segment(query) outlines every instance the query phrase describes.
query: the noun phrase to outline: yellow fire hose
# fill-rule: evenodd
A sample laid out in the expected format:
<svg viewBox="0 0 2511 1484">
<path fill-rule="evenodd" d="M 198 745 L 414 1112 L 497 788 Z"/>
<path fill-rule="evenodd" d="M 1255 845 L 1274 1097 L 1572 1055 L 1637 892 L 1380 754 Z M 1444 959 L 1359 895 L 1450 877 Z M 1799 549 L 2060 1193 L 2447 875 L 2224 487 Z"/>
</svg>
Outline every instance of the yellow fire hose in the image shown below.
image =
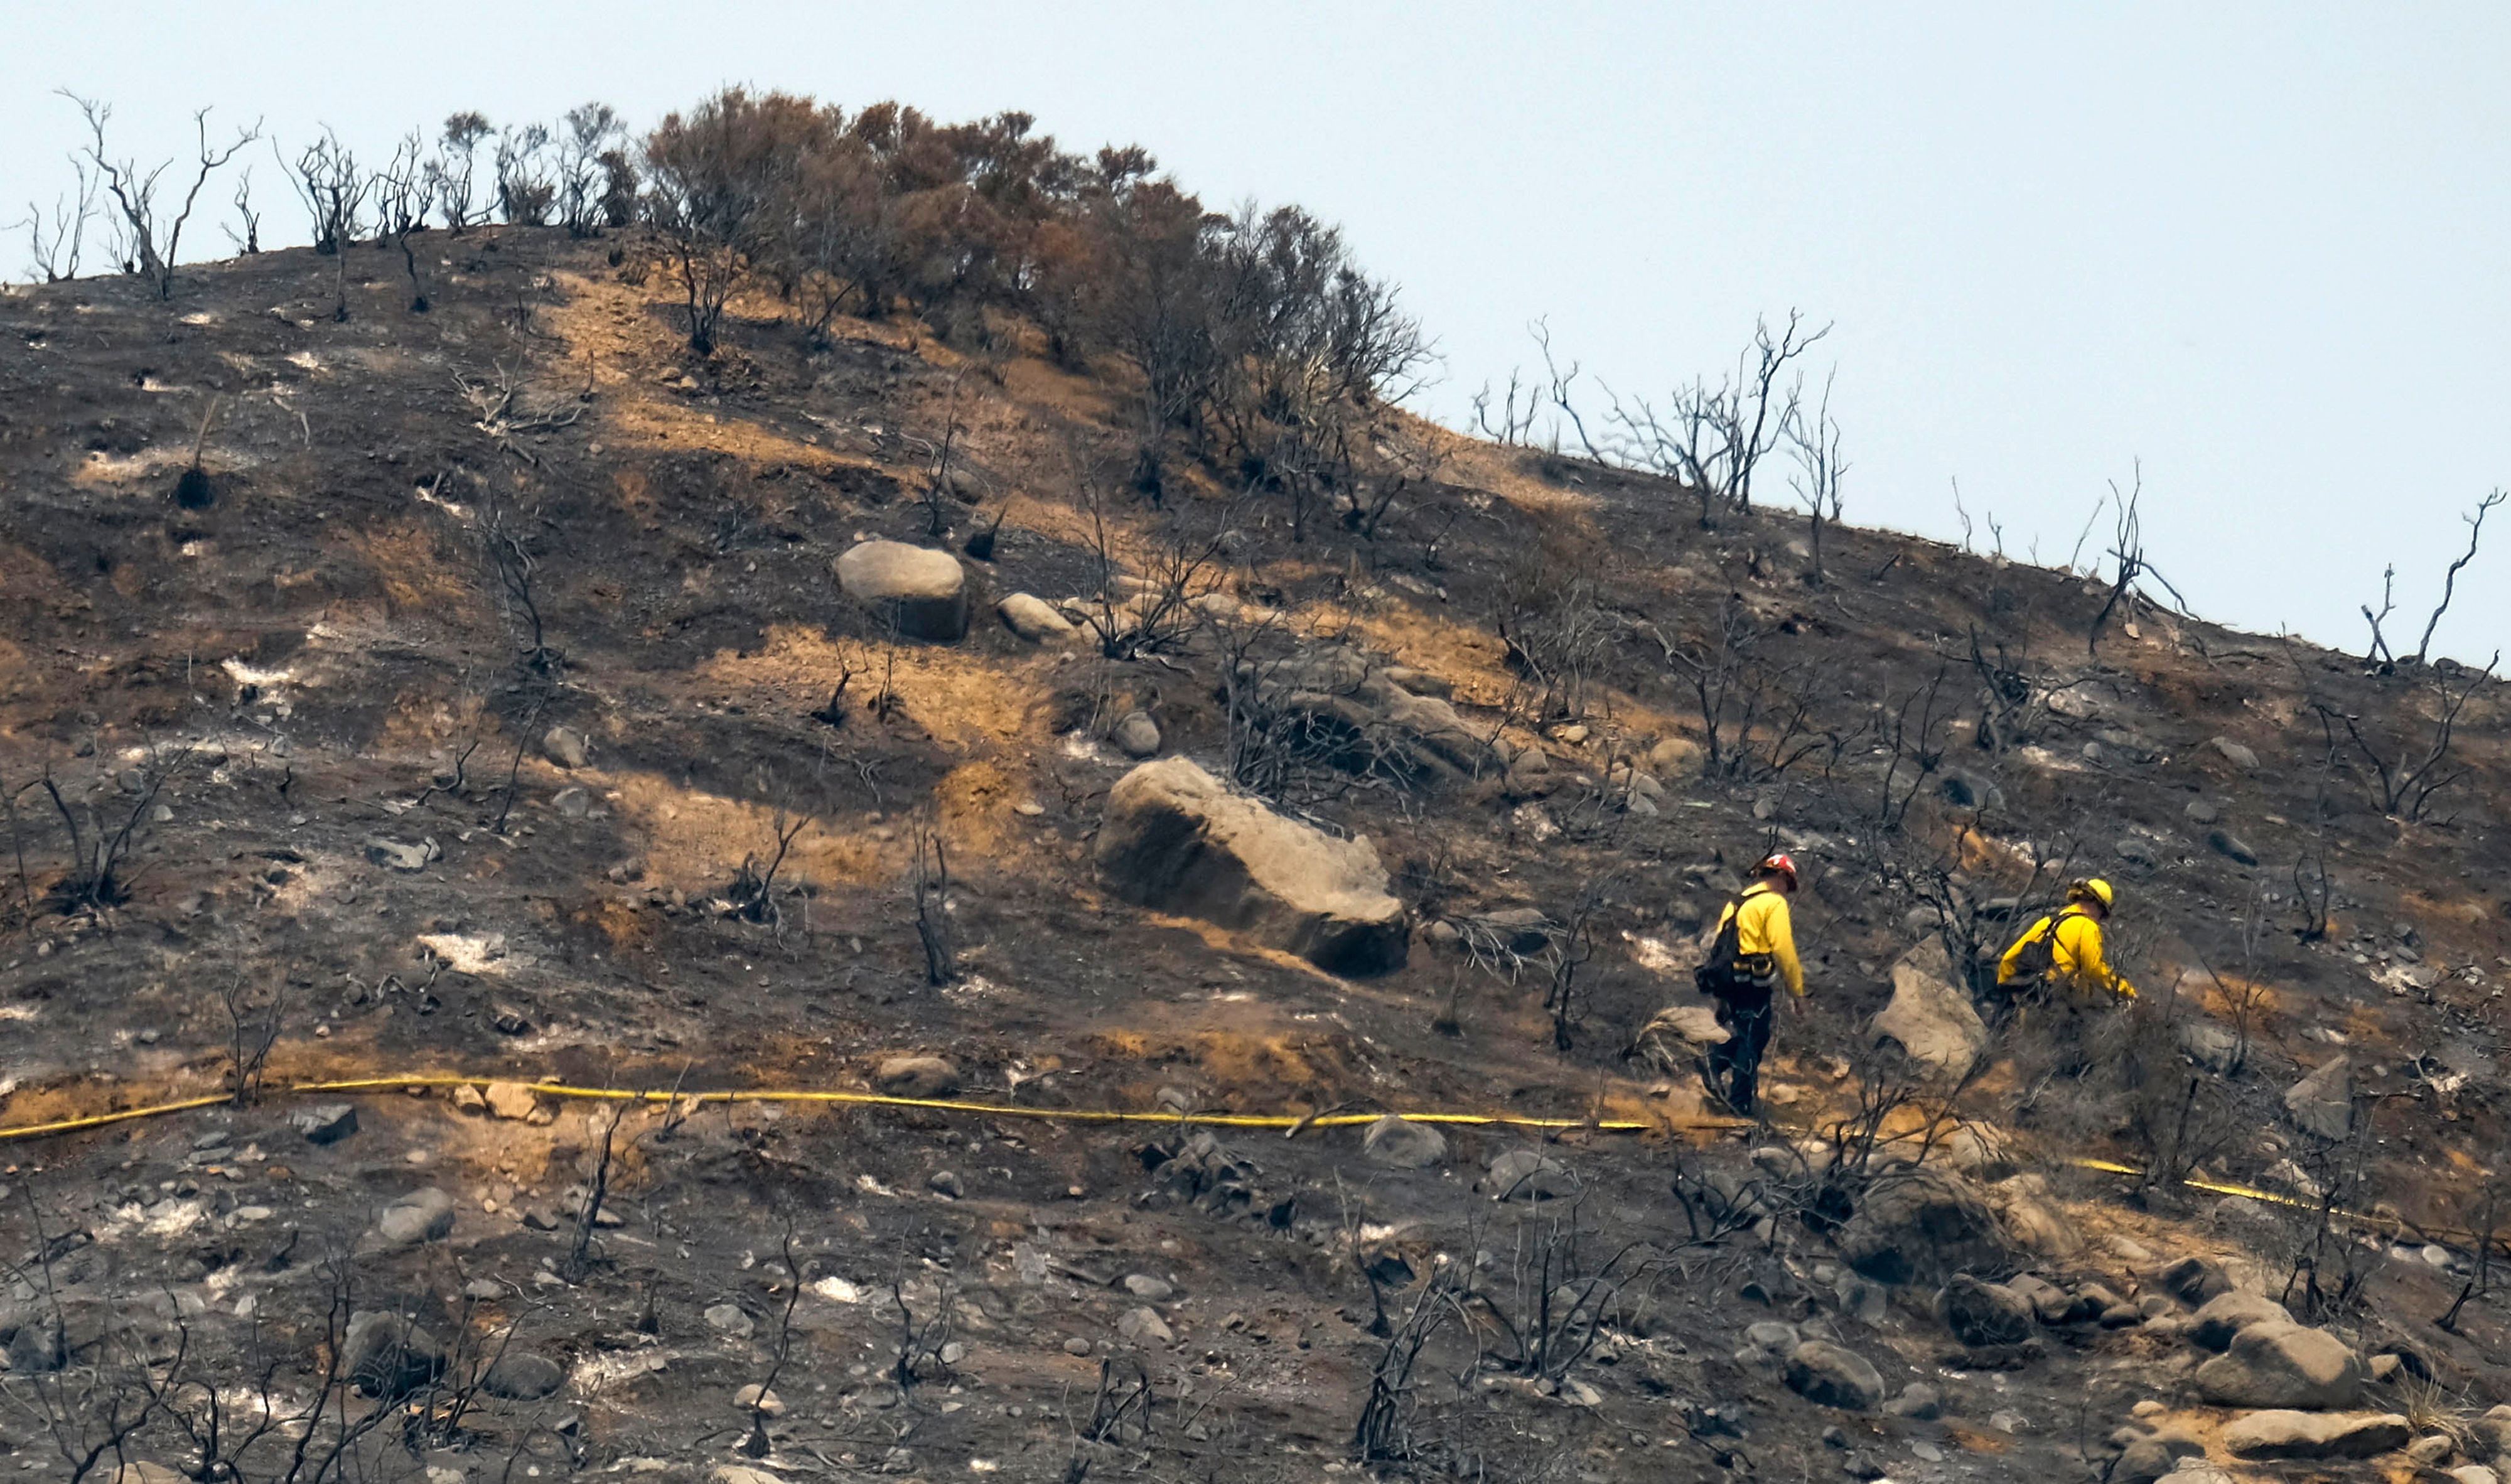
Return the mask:
<svg viewBox="0 0 2511 1484">
<path fill-rule="evenodd" d="M 550 1082 L 520 1083 L 537 1095 L 564 1099 L 702 1107 L 745 1103 L 900 1108 L 989 1116 L 1077 1123 L 1183 1125 L 1286 1131 L 1359 1126 L 1376 1121 L 1383 1114 L 1368 1113 L 1288 1114 L 1057 1109 L 953 1099 L 918 1098 L 852 1090 L 729 1089 L 694 1092 L 646 1088 L 591 1087 Z M 1651 1120 L 1540 1117 L 1516 1114 L 1427 1112 L 1396 1113 L 1406 1121 L 1449 1126 L 1630 1134 L 1660 1131 L 1668 1125 Z M 231 1096 L 216 1094 L 33 1124 L 0 1126 L 0 1143 L 41 1138 L 229 1105 Z M 284 1096 L 341 1096 L 483 1085 L 503 1079 L 433 1074 L 294 1083 L 264 1090 Z M 2177 1183 L 2188 1190 L 2316 1211 L 2319 1203 L 2273 1191 L 2191 1176 Z M 2332 1218 L 2403 1235 L 2408 1225 L 2398 1218 L 2334 1207 Z M 2090 1157 L 2068 1157 L 2060 1161 L 2074 1168 L 2140 1180 L 2149 1172 L 2129 1164 Z M 2416 1235 L 2472 1246 L 2484 1239 L 2469 1230 L 2415 1227 Z"/>
</svg>

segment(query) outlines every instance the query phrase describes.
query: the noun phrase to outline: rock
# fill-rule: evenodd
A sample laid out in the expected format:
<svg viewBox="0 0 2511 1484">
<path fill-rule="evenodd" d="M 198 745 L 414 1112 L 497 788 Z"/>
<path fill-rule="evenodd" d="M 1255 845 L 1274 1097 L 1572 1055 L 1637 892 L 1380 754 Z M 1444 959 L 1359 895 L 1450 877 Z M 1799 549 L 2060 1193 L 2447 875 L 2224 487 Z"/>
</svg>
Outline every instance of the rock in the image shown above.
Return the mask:
<svg viewBox="0 0 2511 1484">
<path fill-rule="evenodd" d="M 2405 1447 L 2414 1434 L 2407 1418 L 2393 1414 L 2321 1413 L 2278 1409 L 2253 1412 L 2228 1424 L 2221 1434 L 2221 1445 L 2234 1457 L 2245 1461 L 2368 1459 Z"/>
<path fill-rule="evenodd" d="M 312 1145 L 325 1146 L 336 1143 L 356 1133 L 360 1127 L 355 1105 L 343 1102 L 312 1105 L 295 1110 L 289 1117 L 290 1125 Z"/>
<path fill-rule="evenodd" d="M 1173 1331 L 1155 1309 L 1145 1306 L 1129 1310 L 1118 1321 L 1118 1332 L 1127 1341 L 1139 1344 L 1168 1344 L 1174 1340 Z"/>
<path fill-rule="evenodd" d="M 2438 1464 L 2452 1456 L 2457 1450 L 2453 1439 L 2446 1433 L 2432 1433 L 2414 1439 L 2404 1451 L 2406 1458 L 2412 1463 L 2429 1467 Z"/>
<path fill-rule="evenodd" d="M 2030 1303 L 2037 1317 L 2045 1324 L 2056 1325 L 2066 1323 L 2074 1301 L 2066 1291 L 2034 1275 L 2023 1274 L 2009 1279 L 2006 1286 Z"/>
<path fill-rule="evenodd" d="M 2295 1083 L 2284 1096 L 2284 1105 L 2295 1127 L 2331 1142 L 2344 1139 L 2352 1128 L 2351 1056 L 2340 1053 Z"/>
<path fill-rule="evenodd" d="M 1066 1338 L 1062 1347 L 1065 1353 L 1076 1356 L 1086 1356 L 1091 1353 L 1093 1347 L 1090 1341 L 1078 1336 Z"/>
<path fill-rule="evenodd" d="M 2200 1307 L 2189 1324 L 2189 1341 L 2213 1351 L 2229 1351 L 2236 1335 L 2256 1323 L 2293 1323 L 2293 1315 L 2285 1312 L 2285 1306 L 2260 1293 L 2220 1293 Z"/>
<path fill-rule="evenodd" d="M 1045 601 L 1025 592 L 1011 594 L 997 604 L 996 610 L 1006 627 L 1022 639 L 1039 643 L 1066 640 L 1075 635 L 1076 628 Z"/>
<path fill-rule="evenodd" d="M 526 1084 L 505 1081 L 488 1083 L 484 1090 L 484 1103 L 487 1111 L 495 1117 L 520 1121 L 529 1119 L 540 1106 L 537 1094 Z"/>
<path fill-rule="evenodd" d="M 453 1196 L 440 1188 L 428 1187 L 402 1197 L 385 1207 L 379 1214 L 371 1234 L 379 1245 L 389 1249 L 410 1247 L 446 1237 L 454 1227 L 456 1204 Z"/>
<path fill-rule="evenodd" d="M 2035 1317 L 2031 1304 L 2021 1295 L 2004 1286 L 1988 1283 L 1968 1274 L 1956 1274 L 1934 1298 L 1935 1318 L 1965 1347 L 1980 1347 L 2020 1344 L 2031 1336 Z"/>
<path fill-rule="evenodd" d="M 2496 1469 L 2488 1465 L 2471 1464 L 2449 1469 L 2448 1476 L 2456 1484 L 2500 1484 L 2500 1476 Z"/>
<path fill-rule="evenodd" d="M 1380 1118 L 1366 1127 L 1362 1144 L 1364 1155 L 1376 1163 L 1394 1168 L 1424 1169 L 1444 1163 L 1449 1153 L 1448 1140 L 1437 1127 L 1390 1115 Z"/>
<path fill-rule="evenodd" d="M 1167 1302 L 1174 1297 L 1175 1289 L 1168 1281 L 1147 1273 L 1132 1273 L 1122 1279 L 1122 1285 L 1128 1293 L 1149 1304 L 1157 1304 Z"/>
<path fill-rule="evenodd" d="M 399 1314 L 385 1311 L 367 1311 L 353 1315 L 342 1341 L 338 1359 L 341 1372 L 363 1394 L 392 1402 L 426 1386 L 443 1374 L 447 1360 L 443 1347 L 429 1333 Z"/>
<path fill-rule="evenodd" d="M 2196 1457 L 2183 1460 L 2177 1468 L 2162 1477 L 2170 1484 L 2240 1484 L 2230 1474 Z"/>
<path fill-rule="evenodd" d="M 2156 1281 L 2163 1291 L 2191 1308 L 2200 1308 L 2214 1299 L 2229 1294 L 2233 1287 L 2221 1266 L 2203 1257 L 2187 1256 L 2164 1266 L 2156 1275 Z"/>
<path fill-rule="evenodd" d="M 1924 1383 L 1911 1383 L 1900 1394 L 1884 1404 L 1883 1410 L 1888 1414 L 1918 1421 L 1930 1421 L 1941 1417 L 1941 1397 L 1936 1387 Z"/>
<path fill-rule="evenodd" d="M 2211 745 L 2217 753 L 2235 767 L 2244 772 L 2254 772 L 2260 766 L 2260 761 L 2256 753 L 2247 746 L 2223 736 L 2217 736 L 2211 740 Z"/>
<path fill-rule="evenodd" d="M 458 1083 L 451 1090 L 450 1099 L 457 1112 L 477 1113 L 483 1113 L 487 1111 L 485 1099 L 479 1085 L 470 1083 Z"/>
<path fill-rule="evenodd" d="M 875 1067 L 870 1081 L 875 1090 L 887 1096 L 922 1099 L 946 1098 L 957 1092 L 961 1085 L 959 1073 L 949 1061 L 933 1055 L 896 1055 L 883 1060 Z"/>
<path fill-rule="evenodd" d="M 571 785 L 558 791 L 551 799 L 552 807 L 563 818 L 582 819 L 590 815 L 593 802 L 590 791 L 580 786 Z"/>
<path fill-rule="evenodd" d="M 2173 1432 L 2139 1436 L 2128 1440 L 2107 1473 L 2107 1484 L 2148 1484 L 2172 1474 L 2184 1459 L 2204 1460 L 2204 1446 L 2193 1439 Z"/>
<path fill-rule="evenodd" d="M 6 1344 L 5 1354 L 10 1372 L 19 1374 L 49 1374 L 60 1371 L 67 1363 L 68 1354 L 65 1329 L 58 1313 L 47 1312 L 22 1316 L 16 1321 Z"/>
<path fill-rule="evenodd" d="M 1711 1048 L 1730 1038 L 1731 1033 L 1717 1022 L 1715 1007 L 1707 1003 L 1696 1000 L 1667 1006 L 1656 1013 L 1636 1037 L 1632 1052 L 1664 1076 L 1690 1076 L 1694 1062 Z"/>
<path fill-rule="evenodd" d="M 710 1484 L 786 1484 L 784 1477 L 769 1470 L 749 1465 L 724 1464 L 712 1466 L 707 1476 Z"/>
<path fill-rule="evenodd" d="M 98 1475 L 108 1484 L 189 1484 L 190 1476 L 173 1467 L 149 1461 L 134 1461 L 121 1464 L 109 1472 Z"/>
<path fill-rule="evenodd" d="M 2191 823 L 2200 826 L 2212 826 L 2221 820 L 2221 810 L 2216 804 L 2200 800 L 2189 802 L 2185 807 L 2184 814 Z"/>
<path fill-rule="evenodd" d="M 2010 1267 L 2010 1246 L 2002 1227 L 1976 1188 L 1952 1173 L 1923 1167 L 1876 1181 L 1835 1236 L 1842 1258 L 1863 1276 L 1887 1284 L 1945 1283 L 1957 1273 L 1998 1271 Z"/>
<path fill-rule="evenodd" d="M 1803 1338 L 1794 1325 L 1778 1321 L 1763 1320 L 1746 1326 L 1744 1343 L 1751 1347 L 1783 1359 L 1803 1343 Z"/>
<path fill-rule="evenodd" d="M 771 1417 L 782 1416 L 787 1407 L 778 1393 L 757 1383 L 750 1383 L 735 1391 L 733 1402 L 735 1410 Z M 953 1359 L 946 1354 L 943 1358 L 945 1364 L 951 1364 Z"/>
<path fill-rule="evenodd" d="M 708 1326 L 719 1333 L 739 1339 L 746 1339 L 754 1333 L 756 1321 L 735 1303 L 723 1302 L 710 1307 L 703 1311 L 703 1317 Z"/>
<path fill-rule="evenodd" d="M 2224 830 L 2219 828 L 2210 832 L 2207 838 L 2210 848 L 2243 866 L 2255 867 L 2260 864 L 2260 858 L 2252 847 L 2237 837 Z"/>
<path fill-rule="evenodd" d="M 873 608 L 904 637 L 942 643 L 954 643 L 964 636 L 967 625 L 966 576 L 959 561 L 948 553 L 888 540 L 870 540 L 858 544 L 836 559 L 835 569 L 841 588 L 849 597 Z"/>
<path fill-rule="evenodd" d="M 1985 1197 L 2001 1222 L 2010 1240 L 2026 1251 L 2056 1262 L 2077 1258 L 2085 1249 L 2085 1240 L 2071 1220 L 2059 1208 L 2043 1176 L 2028 1172 L 2008 1177 L 1985 1188 Z"/>
<path fill-rule="evenodd" d="M 2152 843 L 2136 837 L 2124 837 L 2115 841 L 2113 850 L 2121 860 L 2130 864 L 2148 869 L 2158 866 L 2162 857 Z"/>
<path fill-rule="evenodd" d="M 2350 1347 L 2325 1332 L 2286 1322 L 2255 1322 L 2240 1329 L 2224 1353 L 2201 1364 L 2192 1379 L 2199 1394 L 2212 1405 L 2337 1411 L 2357 1404 L 2363 1389 L 2366 1369 Z"/>
<path fill-rule="evenodd" d="M 1415 693 L 1394 679 L 1410 670 L 1385 667 L 1347 645 L 1308 650 L 1287 663 L 1264 667 L 1249 661 L 1239 669 L 1263 722 L 1296 727 L 1304 745 L 1323 760 L 1346 770 L 1391 776 L 1416 783 L 1447 783 L 1500 774 L 1507 760 L 1493 747 L 1489 730 L 1468 723 L 1445 697 Z M 1542 754 L 1528 750 L 1539 763 Z"/>
<path fill-rule="evenodd" d="M 1896 1042 L 1912 1059 L 1934 1069 L 1947 1081 L 1956 1081 L 1966 1074 L 1988 1044 L 1989 1034 L 1965 993 L 1954 984 L 1950 957 L 1940 940 L 1932 936 L 1895 961 L 1891 971 L 1894 993 L 1887 1006 L 1874 1017 L 1870 1033 L 1875 1040 Z"/>
<path fill-rule="evenodd" d="M 2205 1071 L 2225 1076 L 2238 1069 L 2243 1058 L 2240 1039 L 2233 1032 L 2207 1021 L 2192 1019 L 2182 1023 L 2178 1033 L 2181 1048 L 2192 1064 Z"/>
<path fill-rule="evenodd" d="M 508 1351 L 491 1365 L 483 1380 L 483 1386 L 491 1395 L 506 1399 L 534 1400 L 552 1395 L 564 1385 L 566 1370 L 556 1361 L 542 1355 L 526 1351 Z"/>
<path fill-rule="evenodd" d="M 1111 788 L 1096 849 L 1098 869 L 1117 894 L 1140 906 L 1200 918 L 1298 955 L 1334 973 L 1366 974 L 1401 967 L 1410 940 L 1403 905 L 1389 893 L 1386 872 L 1365 837 L 1339 840 L 1313 827 L 1279 816 L 1255 800 L 1231 793 L 1190 761 L 1175 757 L 1138 766 Z"/>
<path fill-rule="evenodd" d="M 1818 1404 L 1849 1411 L 1869 1411 L 1882 1403 L 1886 1391 L 1880 1375 L 1871 1363 L 1846 1347 L 1821 1341 L 1809 1341 L 1799 1345 L 1787 1358 L 1785 1381 L 1790 1389 Z"/>
<path fill-rule="evenodd" d="M 2003 804 L 2002 791 L 1995 785 L 1959 771 L 1947 771 L 1939 780 L 1936 791 L 1945 801 L 1957 808 L 1990 810 L 2001 808 Z"/>
<path fill-rule="evenodd" d="M 1489 1164 L 1484 1190 L 1495 1200 L 1523 1199 L 1531 1200 L 1562 1198 L 1575 1193 L 1578 1185 L 1566 1167 L 1530 1150 L 1510 1150 L 1501 1153 Z"/>
<path fill-rule="evenodd" d="M 383 837 L 374 837 L 366 841 L 366 854 L 370 863 L 403 873 L 415 873 L 423 870 L 440 853 L 432 841 L 409 843 Z"/>
<path fill-rule="evenodd" d="M 961 1179 L 955 1172 L 946 1169 L 934 1172 L 927 1177 L 926 1185 L 928 1190 L 948 1199 L 961 1199 L 964 1195 L 964 1185 Z"/>
<path fill-rule="evenodd" d="M 1155 722 L 1144 712 L 1138 710 L 1127 714 L 1112 727 L 1108 738 L 1116 748 L 1128 757 L 1140 760 L 1157 756 L 1162 744 L 1162 735 Z"/>
<path fill-rule="evenodd" d="M 541 744 L 544 755 L 551 762 L 572 771 L 585 767 L 589 762 L 589 742 L 584 733 L 573 727 L 561 724 L 553 726 L 545 732 Z"/>
<path fill-rule="evenodd" d="M 1699 744 L 1685 737 L 1670 737 L 1659 741 L 1649 749 L 1645 759 L 1649 772 L 1661 779 L 1680 779 L 1697 776 L 1703 768 L 1704 753 Z"/>
</svg>

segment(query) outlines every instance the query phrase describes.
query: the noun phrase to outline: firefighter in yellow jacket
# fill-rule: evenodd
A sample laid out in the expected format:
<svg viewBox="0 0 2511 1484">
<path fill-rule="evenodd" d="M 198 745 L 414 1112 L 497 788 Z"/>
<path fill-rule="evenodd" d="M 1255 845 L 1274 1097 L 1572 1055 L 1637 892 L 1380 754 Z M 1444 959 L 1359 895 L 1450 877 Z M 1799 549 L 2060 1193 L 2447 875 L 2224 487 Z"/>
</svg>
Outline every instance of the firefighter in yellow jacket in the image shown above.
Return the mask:
<svg viewBox="0 0 2511 1484">
<path fill-rule="evenodd" d="M 1797 886 L 1797 871 L 1791 857 L 1781 852 L 1764 858 L 1754 867 L 1752 884 L 1722 912 L 1708 958 L 1696 972 L 1700 988 L 1718 1000 L 1718 1021 L 1729 1031 L 1729 1039 L 1710 1051 L 1697 1067 L 1709 1093 L 1740 1114 L 1753 1115 L 1757 1106 L 1758 1065 L 1769 1038 L 1775 992 L 1781 984 L 1798 1000 L 1805 995 L 1803 973 L 1794 940 L 1789 901 Z"/>
<path fill-rule="evenodd" d="M 2039 918 L 2007 949 L 1998 963 L 1997 984 L 2011 997 L 2020 997 L 2042 984 L 2060 985 L 2075 991 L 2079 1001 L 2105 995 L 2121 1001 L 2137 998 L 2137 989 L 2106 963 L 2103 928 L 2114 906 L 2114 893 L 2108 881 L 2096 878 L 2073 882 L 2062 911 Z"/>
</svg>

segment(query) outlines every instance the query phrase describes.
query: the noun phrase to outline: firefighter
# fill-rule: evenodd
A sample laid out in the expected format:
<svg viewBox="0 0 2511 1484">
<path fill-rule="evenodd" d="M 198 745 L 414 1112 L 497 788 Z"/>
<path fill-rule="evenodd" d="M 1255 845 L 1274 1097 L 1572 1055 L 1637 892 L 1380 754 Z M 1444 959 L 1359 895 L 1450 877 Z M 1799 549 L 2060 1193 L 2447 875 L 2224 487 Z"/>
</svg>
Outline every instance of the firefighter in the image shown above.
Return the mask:
<svg viewBox="0 0 2511 1484">
<path fill-rule="evenodd" d="M 2078 1003 L 2106 996 L 2120 1002 L 2137 998 L 2136 988 L 2109 966 L 2105 957 L 2103 927 L 2114 908 L 2114 891 L 2105 879 L 2095 878 L 2075 881 L 2068 889 L 2065 906 L 2058 913 L 2040 918 L 2006 950 L 1997 966 L 1997 984 L 2010 999 L 2023 998 L 2044 986 L 2058 986 L 2071 991 Z"/>
<path fill-rule="evenodd" d="M 1708 957 L 1695 973 L 1700 988 L 1717 1001 L 1717 1017 L 1730 1036 L 1699 1062 L 1698 1069 L 1709 1094 L 1740 1114 L 1752 1116 L 1758 1108 L 1758 1071 L 1769 1038 L 1776 991 L 1783 985 L 1798 1000 L 1805 995 L 1802 967 L 1793 938 L 1790 899 L 1798 886 L 1797 867 L 1786 853 L 1764 857 L 1753 868 L 1751 884 L 1723 910 Z"/>
</svg>

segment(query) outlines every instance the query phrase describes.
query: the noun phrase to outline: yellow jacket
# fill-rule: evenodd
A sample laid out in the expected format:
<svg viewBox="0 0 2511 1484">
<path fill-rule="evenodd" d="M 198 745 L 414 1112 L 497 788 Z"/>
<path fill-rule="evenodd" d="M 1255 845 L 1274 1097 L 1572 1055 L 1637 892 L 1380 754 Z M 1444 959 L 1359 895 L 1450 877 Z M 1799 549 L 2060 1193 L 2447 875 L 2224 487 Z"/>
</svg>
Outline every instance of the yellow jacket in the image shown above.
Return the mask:
<svg viewBox="0 0 2511 1484">
<path fill-rule="evenodd" d="M 2104 954 L 2104 938 L 2100 921 L 2079 908 L 2069 906 L 2053 917 L 2043 917 L 2014 942 L 2000 958 L 1997 975 L 2000 986 L 2014 981 L 2021 972 L 2021 959 L 2028 947 L 2043 938 L 2051 938 L 2052 978 L 2087 991 L 2101 988 L 2128 1000 L 2137 997 L 2137 989 L 2107 965 Z"/>
<path fill-rule="evenodd" d="M 1739 957 L 1768 955 L 1793 995 L 1801 998 L 1805 993 L 1802 969 L 1793 938 L 1792 923 L 1788 898 L 1765 882 L 1758 882 L 1747 889 L 1721 913 L 1717 931 L 1722 933 L 1728 920 L 1736 920 Z"/>
</svg>

